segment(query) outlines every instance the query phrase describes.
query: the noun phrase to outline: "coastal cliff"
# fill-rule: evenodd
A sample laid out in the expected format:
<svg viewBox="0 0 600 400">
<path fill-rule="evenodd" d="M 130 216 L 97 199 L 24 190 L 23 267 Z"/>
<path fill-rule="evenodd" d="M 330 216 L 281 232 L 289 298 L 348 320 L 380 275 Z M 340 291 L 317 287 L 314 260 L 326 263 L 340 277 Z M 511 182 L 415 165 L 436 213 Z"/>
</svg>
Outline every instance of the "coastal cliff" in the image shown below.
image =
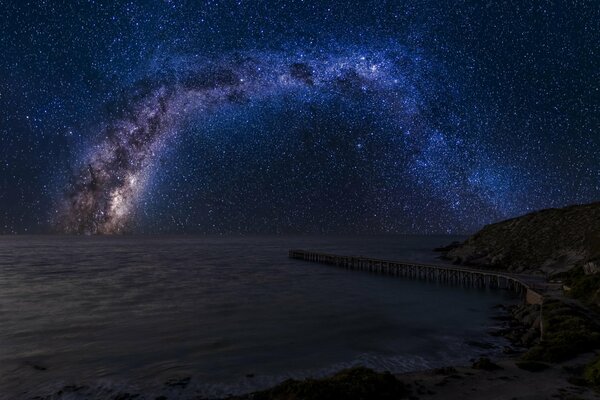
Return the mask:
<svg viewBox="0 0 600 400">
<path fill-rule="evenodd" d="M 451 260 L 457 264 L 506 270 L 512 272 L 542 273 L 550 275 L 567 271 L 575 267 L 580 267 L 590 274 L 600 271 L 600 201 L 591 204 L 571 206 L 559 209 L 546 209 L 486 226 L 462 243 L 456 243 L 440 250 L 444 252 L 444 258 Z"/>
</svg>

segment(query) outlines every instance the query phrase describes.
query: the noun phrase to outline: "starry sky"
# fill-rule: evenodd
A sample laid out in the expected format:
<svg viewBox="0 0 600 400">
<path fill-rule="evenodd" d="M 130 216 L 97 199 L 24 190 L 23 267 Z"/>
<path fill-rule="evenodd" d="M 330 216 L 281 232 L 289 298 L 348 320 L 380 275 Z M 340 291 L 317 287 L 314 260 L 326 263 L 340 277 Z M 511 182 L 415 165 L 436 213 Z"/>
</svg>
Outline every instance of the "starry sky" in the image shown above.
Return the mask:
<svg viewBox="0 0 600 400">
<path fill-rule="evenodd" d="M 286 234 L 471 233 L 485 224 L 539 209 L 600 200 L 600 8 L 595 1 L 427 1 L 347 0 L 63 1 L 0 1 L 0 232 L 102 234 L 127 233 Z"/>
</svg>

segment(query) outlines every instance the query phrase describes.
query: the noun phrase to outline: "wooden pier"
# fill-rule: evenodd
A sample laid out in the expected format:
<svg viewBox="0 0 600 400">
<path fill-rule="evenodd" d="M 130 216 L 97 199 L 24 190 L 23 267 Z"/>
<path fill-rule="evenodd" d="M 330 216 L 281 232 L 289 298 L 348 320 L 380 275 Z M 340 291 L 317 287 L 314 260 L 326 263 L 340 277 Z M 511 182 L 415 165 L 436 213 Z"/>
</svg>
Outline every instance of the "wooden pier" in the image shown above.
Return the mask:
<svg viewBox="0 0 600 400">
<path fill-rule="evenodd" d="M 510 290 L 523 296 L 526 303 L 531 304 L 541 304 L 543 300 L 543 278 L 532 275 L 523 275 L 506 273 L 502 272 L 440 264 L 424 264 L 402 261 L 395 261 L 357 256 L 345 256 L 294 249 L 289 251 L 289 257 L 293 259 L 332 265 L 351 270 L 357 270 L 403 277 L 471 287 L 490 288 L 498 288 Z"/>
</svg>

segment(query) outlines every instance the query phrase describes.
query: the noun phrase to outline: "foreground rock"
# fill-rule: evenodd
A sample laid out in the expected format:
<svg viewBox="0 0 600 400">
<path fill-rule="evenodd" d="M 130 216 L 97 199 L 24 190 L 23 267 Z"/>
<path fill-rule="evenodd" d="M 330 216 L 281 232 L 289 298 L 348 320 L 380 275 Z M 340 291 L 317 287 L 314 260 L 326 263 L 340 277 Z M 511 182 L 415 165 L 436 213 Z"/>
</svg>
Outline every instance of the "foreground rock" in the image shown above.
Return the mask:
<svg viewBox="0 0 600 400">
<path fill-rule="evenodd" d="M 317 400 L 344 399 L 348 400 L 371 399 L 390 400 L 407 398 L 410 392 L 407 386 L 390 373 L 378 373 L 365 367 L 358 367 L 341 371 L 330 377 L 321 379 L 306 379 L 301 381 L 290 379 L 270 389 L 235 398 L 240 400 L 244 399 L 263 400 Z"/>
<path fill-rule="evenodd" d="M 600 399 L 600 393 L 581 380 L 581 372 L 590 362 L 593 358 L 594 354 L 588 353 L 564 362 L 555 364 L 527 363 L 513 359 L 495 360 L 494 362 L 499 368 L 491 370 L 462 366 L 457 366 L 446 374 L 441 374 L 437 371 L 426 371 L 403 374 L 398 377 L 413 388 L 412 398 L 422 400 L 483 400 L 500 399 L 505 400 L 516 399 L 539 400 L 567 400 Z M 596 376 L 596 370 L 589 366 L 587 370 L 590 376 Z"/>
<path fill-rule="evenodd" d="M 504 221 L 488 225 L 460 245 L 454 244 L 440 250 L 444 252 L 444 257 L 458 264 L 506 270 L 512 272 L 520 272 L 552 274 L 566 271 L 576 266 L 582 266 L 588 274 L 600 271 L 600 202 L 590 204 L 572 206 L 559 209 L 547 209 Z"/>
</svg>

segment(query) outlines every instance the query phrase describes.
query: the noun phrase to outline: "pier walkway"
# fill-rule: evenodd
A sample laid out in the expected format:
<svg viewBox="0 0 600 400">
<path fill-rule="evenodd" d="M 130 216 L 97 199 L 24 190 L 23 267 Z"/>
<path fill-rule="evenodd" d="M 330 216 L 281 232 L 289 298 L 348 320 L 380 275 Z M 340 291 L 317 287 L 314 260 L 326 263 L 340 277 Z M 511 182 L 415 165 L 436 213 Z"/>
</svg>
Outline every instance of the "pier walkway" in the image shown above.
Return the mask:
<svg viewBox="0 0 600 400">
<path fill-rule="evenodd" d="M 415 279 L 427 280 L 473 287 L 479 287 L 502 288 L 510 290 L 522 295 L 528 304 L 541 304 L 543 300 L 543 293 L 551 287 L 543 276 L 520 274 L 512 274 L 507 272 L 440 264 L 426 264 L 404 261 L 396 261 L 358 256 L 347 256 L 308 251 L 299 249 L 293 249 L 289 251 L 289 258 L 300 260 L 337 266 L 345 269 L 366 271 Z"/>
</svg>

